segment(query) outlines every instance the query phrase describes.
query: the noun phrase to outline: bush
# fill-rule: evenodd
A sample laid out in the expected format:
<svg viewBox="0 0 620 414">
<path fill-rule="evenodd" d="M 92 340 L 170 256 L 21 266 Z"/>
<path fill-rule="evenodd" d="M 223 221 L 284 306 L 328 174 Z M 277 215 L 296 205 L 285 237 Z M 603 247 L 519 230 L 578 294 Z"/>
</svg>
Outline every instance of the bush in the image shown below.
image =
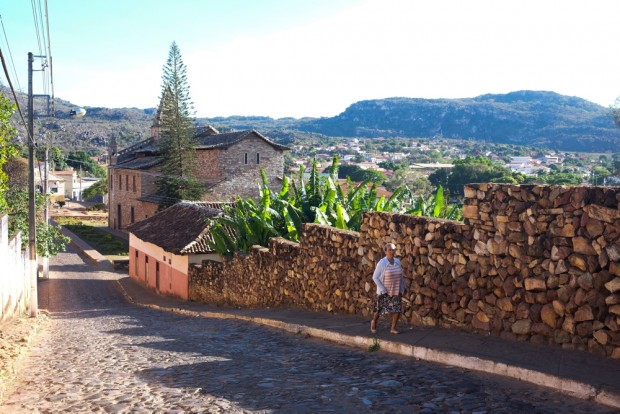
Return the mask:
<svg viewBox="0 0 620 414">
<path fill-rule="evenodd" d="M 105 211 L 107 207 L 105 203 L 97 203 L 93 205 L 88 207 L 87 210 L 90 211 Z"/>
</svg>

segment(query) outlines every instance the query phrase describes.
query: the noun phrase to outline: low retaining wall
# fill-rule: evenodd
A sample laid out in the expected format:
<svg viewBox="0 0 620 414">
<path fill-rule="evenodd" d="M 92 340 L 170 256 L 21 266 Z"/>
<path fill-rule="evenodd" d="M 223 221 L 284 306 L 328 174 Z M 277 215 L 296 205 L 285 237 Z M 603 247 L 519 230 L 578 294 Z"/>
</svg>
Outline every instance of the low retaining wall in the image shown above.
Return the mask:
<svg viewBox="0 0 620 414">
<path fill-rule="evenodd" d="M 620 359 L 620 202 L 620 188 L 543 186 L 519 186 L 495 184 L 468 185 L 465 190 L 464 223 L 391 213 L 365 213 L 360 233 L 312 224 L 305 224 L 299 243 L 273 238 L 267 248 L 255 247 L 246 255 L 238 254 L 222 263 L 206 261 L 190 268 L 189 299 L 213 304 L 252 307 L 291 306 L 320 311 L 369 315 L 375 290 L 372 278 L 375 263 L 383 256 L 382 245 L 394 241 L 409 287 L 405 299 L 405 319 L 411 324 L 455 328 L 588 351 Z"/>
</svg>

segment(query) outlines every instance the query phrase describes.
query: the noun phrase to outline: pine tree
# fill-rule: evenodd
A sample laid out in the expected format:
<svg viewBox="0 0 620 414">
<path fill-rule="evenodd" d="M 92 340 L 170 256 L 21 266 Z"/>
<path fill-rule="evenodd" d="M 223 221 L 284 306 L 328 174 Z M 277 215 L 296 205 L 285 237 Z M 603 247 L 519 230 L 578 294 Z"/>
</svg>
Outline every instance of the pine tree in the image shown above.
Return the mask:
<svg viewBox="0 0 620 414">
<path fill-rule="evenodd" d="M 160 171 L 161 175 L 156 181 L 158 192 L 164 200 L 159 207 L 166 207 L 180 200 L 199 200 L 205 192 L 204 184 L 196 177 L 198 165 L 195 144 L 194 108 L 189 93 L 189 87 L 186 74 L 186 69 L 176 42 L 173 42 L 170 48 L 167 62 L 163 68 L 162 83 L 162 93 L 160 101 L 160 115 L 161 139 L 159 143 L 160 153 L 163 159 Z"/>
</svg>

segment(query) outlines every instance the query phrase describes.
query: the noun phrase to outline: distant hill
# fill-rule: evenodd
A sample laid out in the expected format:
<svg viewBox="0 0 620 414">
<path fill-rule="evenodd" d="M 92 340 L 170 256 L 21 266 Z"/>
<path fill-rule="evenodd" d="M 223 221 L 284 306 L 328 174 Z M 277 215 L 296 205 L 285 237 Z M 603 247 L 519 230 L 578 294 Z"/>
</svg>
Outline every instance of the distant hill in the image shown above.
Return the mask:
<svg viewBox="0 0 620 414">
<path fill-rule="evenodd" d="M 600 152 L 620 150 L 620 130 L 615 125 L 609 113 L 609 109 L 580 98 L 564 96 L 552 92 L 521 91 L 498 95 L 484 95 L 469 99 L 430 99 L 396 98 L 362 101 L 353 104 L 337 117 L 301 121 L 297 129 L 333 136 L 359 137 L 436 137 L 481 140 L 497 143 L 506 143 L 533 146 L 541 146 L 558 150 Z"/>
<path fill-rule="evenodd" d="M 46 98 L 37 97 L 33 100 L 34 108 L 35 139 L 38 145 L 44 146 L 46 139 L 41 132 L 50 130 L 51 144 L 67 150 L 81 150 L 99 153 L 105 150 L 112 137 L 116 138 L 120 149 L 151 136 L 149 128 L 153 121 L 155 109 L 84 107 L 88 113 L 83 118 L 77 118 L 70 115 L 70 111 L 77 107 L 67 101 L 56 98 L 54 103 L 55 117 L 49 116 Z M 18 131 L 18 141 L 25 142 L 26 128 L 16 113 L 12 122 Z M 27 122 L 27 94 L 18 93 L 18 100 L 24 117 Z M 4 88 L 0 88 L 0 92 L 14 102 L 11 91 Z"/>
<path fill-rule="evenodd" d="M 286 144 L 305 137 L 320 135 L 339 137 L 373 138 L 378 137 L 413 137 L 426 138 L 439 137 L 543 147 L 566 151 L 599 152 L 618 152 L 620 148 L 620 130 L 614 124 L 609 109 L 577 97 L 564 96 L 553 92 L 535 91 L 519 91 L 506 94 L 484 95 L 473 98 L 448 99 L 392 98 L 355 102 L 339 115 L 325 118 L 285 118 L 277 119 L 259 116 L 240 116 L 197 119 L 198 124 L 215 126 L 223 132 L 230 130 L 255 129 L 278 142 Z M 103 149 L 114 135 L 121 149 L 149 136 L 155 109 L 85 107 L 87 114 L 84 118 L 72 118 L 68 112 L 76 107 L 67 101 L 56 99 L 56 118 L 45 118 L 45 102 L 35 99 L 35 118 L 54 132 L 54 143 L 66 149 Z M 19 102 L 25 112 L 26 100 L 22 93 Z M 21 128 L 21 137 L 25 136 L 25 129 Z M 12 96 L 3 89 L 4 96 Z"/>
</svg>

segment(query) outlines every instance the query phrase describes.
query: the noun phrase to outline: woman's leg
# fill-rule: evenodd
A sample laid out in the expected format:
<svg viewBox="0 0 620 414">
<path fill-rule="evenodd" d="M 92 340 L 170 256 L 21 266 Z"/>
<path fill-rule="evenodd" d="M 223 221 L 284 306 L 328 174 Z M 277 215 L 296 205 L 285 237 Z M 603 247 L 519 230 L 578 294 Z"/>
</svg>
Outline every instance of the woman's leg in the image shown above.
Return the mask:
<svg viewBox="0 0 620 414">
<path fill-rule="evenodd" d="M 372 333 L 376 333 L 377 323 L 380 315 L 379 312 L 375 312 L 372 318 L 371 323 L 371 331 Z"/>
<path fill-rule="evenodd" d="M 400 316 L 400 312 L 396 312 L 398 313 L 392 313 L 391 316 L 391 333 L 399 333 L 397 329 L 397 324 Z"/>
</svg>

